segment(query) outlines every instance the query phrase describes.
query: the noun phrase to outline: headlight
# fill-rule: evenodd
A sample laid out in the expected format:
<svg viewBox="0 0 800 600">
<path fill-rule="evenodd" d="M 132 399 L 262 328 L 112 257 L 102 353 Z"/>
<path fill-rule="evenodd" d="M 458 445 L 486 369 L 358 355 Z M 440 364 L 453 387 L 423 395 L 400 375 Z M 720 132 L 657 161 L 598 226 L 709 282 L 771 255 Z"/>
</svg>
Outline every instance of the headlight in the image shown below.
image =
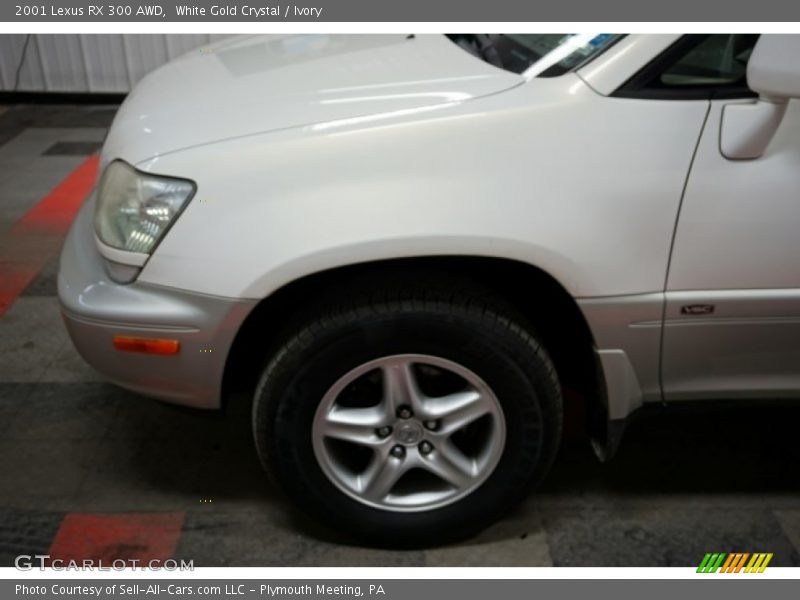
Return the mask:
<svg viewBox="0 0 800 600">
<path fill-rule="evenodd" d="M 125 162 L 117 160 L 109 164 L 102 174 L 98 189 L 95 219 L 95 227 L 98 237 L 106 245 L 129 252 L 151 253 L 195 191 L 195 186 L 191 181 L 147 174 L 136 170 Z"/>
</svg>

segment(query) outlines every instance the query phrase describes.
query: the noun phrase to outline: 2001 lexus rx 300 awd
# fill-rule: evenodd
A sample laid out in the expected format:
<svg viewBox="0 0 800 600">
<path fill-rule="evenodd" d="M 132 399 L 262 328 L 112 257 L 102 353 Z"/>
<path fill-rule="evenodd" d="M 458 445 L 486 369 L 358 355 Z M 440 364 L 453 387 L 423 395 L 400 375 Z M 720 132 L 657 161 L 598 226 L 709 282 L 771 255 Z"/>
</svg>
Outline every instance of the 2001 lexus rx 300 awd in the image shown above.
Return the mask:
<svg viewBox="0 0 800 600">
<path fill-rule="evenodd" d="M 501 515 L 545 475 L 560 443 L 565 386 L 589 399 L 594 446 L 602 456 L 614 450 L 625 418 L 644 403 L 689 399 L 800 398 L 800 36 L 764 35 L 463 35 L 246 37 L 222 42 L 174 61 L 147 76 L 124 101 L 104 144 L 98 188 L 75 222 L 62 255 L 58 290 L 72 340 L 89 363 L 127 389 L 203 409 L 220 407 L 223 384 L 253 376 L 253 428 L 260 459 L 298 505 L 325 522 L 383 544 L 439 540 L 476 530 Z"/>
</svg>

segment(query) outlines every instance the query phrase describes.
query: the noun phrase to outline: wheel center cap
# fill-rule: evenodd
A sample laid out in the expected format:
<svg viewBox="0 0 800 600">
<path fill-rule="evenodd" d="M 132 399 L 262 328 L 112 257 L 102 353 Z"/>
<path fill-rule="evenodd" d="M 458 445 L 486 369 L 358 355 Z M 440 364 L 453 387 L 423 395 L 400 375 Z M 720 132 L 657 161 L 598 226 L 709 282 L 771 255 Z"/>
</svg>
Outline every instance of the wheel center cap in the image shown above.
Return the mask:
<svg viewBox="0 0 800 600">
<path fill-rule="evenodd" d="M 413 421 L 409 421 L 402 423 L 395 428 L 395 435 L 398 442 L 407 445 L 412 445 L 417 443 L 423 438 L 423 429 L 421 425 Z"/>
</svg>

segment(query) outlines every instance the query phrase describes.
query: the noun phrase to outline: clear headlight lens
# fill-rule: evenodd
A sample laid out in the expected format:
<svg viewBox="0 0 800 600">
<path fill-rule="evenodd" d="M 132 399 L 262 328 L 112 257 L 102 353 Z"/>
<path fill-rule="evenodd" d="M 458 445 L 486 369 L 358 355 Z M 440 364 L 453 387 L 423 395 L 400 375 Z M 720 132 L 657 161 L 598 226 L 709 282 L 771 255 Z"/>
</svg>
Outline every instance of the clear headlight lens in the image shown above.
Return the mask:
<svg viewBox="0 0 800 600">
<path fill-rule="evenodd" d="M 100 241 L 109 246 L 130 252 L 151 253 L 195 191 L 195 185 L 187 180 L 152 175 L 138 171 L 126 163 L 118 160 L 110 163 L 102 174 L 98 190 L 95 218 L 95 228 Z"/>
</svg>

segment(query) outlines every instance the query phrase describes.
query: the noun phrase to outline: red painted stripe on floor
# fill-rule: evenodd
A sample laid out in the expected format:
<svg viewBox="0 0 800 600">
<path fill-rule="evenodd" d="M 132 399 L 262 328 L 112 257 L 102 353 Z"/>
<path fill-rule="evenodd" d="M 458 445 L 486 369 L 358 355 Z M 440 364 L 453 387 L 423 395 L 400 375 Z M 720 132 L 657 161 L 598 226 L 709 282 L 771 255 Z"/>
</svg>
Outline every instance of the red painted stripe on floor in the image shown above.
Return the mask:
<svg viewBox="0 0 800 600">
<path fill-rule="evenodd" d="M 23 289 L 36 277 L 38 270 L 31 265 L 9 263 L 4 261 L 0 261 L 0 315 L 1 317 Z"/>
<path fill-rule="evenodd" d="M 65 562 L 89 560 L 102 561 L 103 566 L 111 566 L 114 561 L 125 561 L 127 566 L 136 566 L 138 561 L 138 566 L 146 566 L 152 561 L 163 562 L 173 556 L 182 530 L 185 514 L 181 513 L 150 513 L 68 514 L 64 519 L 49 549 L 50 561 L 61 560 Z"/>
<path fill-rule="evenodd" d="M 99 157 L 95 155 L 89 157 L 74 170 L 22 217 L 11 229 L 12 234 L 16 233 L 37 232 L 64 235 L 82 203 L 94 184 L 96 176 Z"/>
<path fill-rule="evenodd" d="M 63 237 L 83 201 L 94 185 L 99 158 L 92 155 L 84 161 L 13 225 L 7 234 L 0 241 L 0 318 L 4 314 L 50 259 L 59 251 Z"/>
</svg>

